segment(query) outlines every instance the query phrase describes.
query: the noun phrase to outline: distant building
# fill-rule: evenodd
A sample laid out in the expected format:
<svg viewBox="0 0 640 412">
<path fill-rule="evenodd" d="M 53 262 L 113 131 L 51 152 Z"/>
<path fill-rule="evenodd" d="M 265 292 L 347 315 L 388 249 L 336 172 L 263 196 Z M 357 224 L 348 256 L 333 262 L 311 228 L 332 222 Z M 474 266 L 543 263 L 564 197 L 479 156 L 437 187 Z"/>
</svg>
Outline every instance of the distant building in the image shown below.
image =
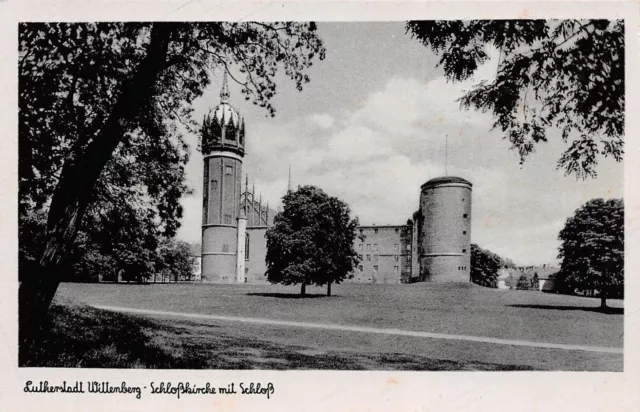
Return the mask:
<svg viewBox="0 0 640 412">
<path fill-rule="evenodd" d="M 518 272 L 514 269 L 505 268 L 501 268 L 498 272 L 497 281 L 497 289 L 515 289 L 516 282 L 519 276 Z"/>
<path fill-rule="evenodd" d="M 412 225 L 396 226 L 386 225 L 384 226 L 360 226 L 357 231 L 366 238 L 362 241 L 357 237 L 354 247 L 360 257 L 361 261 L 353 274 L 353 278 L 347 281 L 362 283 L 410 283 L 412 276 Z"/>
<path fill-rule="evenodd" d="M 206 116 L 202 144 L 204 163 L 201 275 L 202 282 L 223 283 L 266 283 L 266 231 L 272 225 L 275 212 L 256 195 L 255 184 L 250 191 L 247 177 L 242 188 L 242 165 L 245 154 L 245 121 L 229 103 L 228 81 L 225 73 L 221 94 L 221 103 Z M 473 184 L 464 179 L 452 176 L 433 178 L 421 186 L 419 208 L 405 225 L 361 226 L 357 229 L 365 238 L 364 242 L 357 237 L 354 246 L 361 259 L 349 281 L 364 283 L 407 283 L 419 281 L 448 282 L 470 282 L 471 197 Z"/>
<path fill-rule="evenodd" d="M 551 274 L 544 274 L 539 277 L 539 291 L 544 292 L 548 292 L 555 293 L 557 292 L 556 283 L 556 272 Z"/>
<path fill-rule="evenodd" d="M 534 284 L 537 278 L 537 290 L 543 292 L 556 293 L 556 276 L 559 269 L 549 264 L 545 264 L 540 266 L 521 266 L 517 268 L 517 271 L 512 274 L 512 278 L 515 283 L 512 283 L 514 286 L 523 275 L 530 284 Z"/>
</svg>

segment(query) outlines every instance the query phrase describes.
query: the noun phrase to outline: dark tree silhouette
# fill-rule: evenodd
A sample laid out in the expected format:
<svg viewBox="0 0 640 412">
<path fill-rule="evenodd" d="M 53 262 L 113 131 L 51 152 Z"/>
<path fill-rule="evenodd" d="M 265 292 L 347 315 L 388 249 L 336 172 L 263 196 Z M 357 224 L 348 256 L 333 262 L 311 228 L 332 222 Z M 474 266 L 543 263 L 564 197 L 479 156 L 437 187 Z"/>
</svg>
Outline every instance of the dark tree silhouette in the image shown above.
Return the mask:
<svg viewBox="0 0 640 412">
<path fill-rule="evenodd" d="M 516 289 L 521 290 L 526 290 L 530 289 L 530 282 L 527 278 L 525 274 L 521 275 L 517 282 Z"/>
<path fill-rule="evenodd" d="M 513 267 L 514 265 L 511 260 L 506 260 L 491 251 L 480 248 L 477 244 L 471 244 L 471 258 L 470 267 L 471 281 L 476 284 L 487 287 L 496 288 L 499 269 L 506 267 Z"/>
<path fill-rule="evenodd" d="M 353 246 L 356 238 L 357 218 L 351 219 L 349 206 L 335 197 L 330 197 L 320 189 L 312 186 L 302 186 L 297 191 L 288 193 L 283 199 L 284 209 L 275 216 L 273 226 L 266 231 L 267 247 L 266 261 L 268 280 L 273 283 L 281 283 L 286 285 L 301 284 L 301 294 L 305 295 L 306 285 L 327 285 L 327 295 L 331 294 L 331 283 L 340 283 L 349 276 L 360 260 Z"/>
<path fill-rule="evenodd" d="M 95 199 L 101 177 L 109 171 L 109 163 L 119 149 L 124 151 L 138 139 L 152 145 L 144 157 L 122 155 L 133 165 L 147 165 L 146 173 L 153 173 L 151 160 L 162 156 L 177 168 L 184 168 L 186 150 L 176 131 L 177 121 L 192 129 L 196 124 L 191 117 L 192 103 L 210 82 L 211 69 L 237 67 L 244 79 L 234 79 L 242 84 L 243 94 L 273 115 L 274 109 L 270 102 L 276 90 L 274 81 L 278 68 L 283 68 L 299 90 L 310 79 L 304 74 L 314 58 L 323 58 L 325 50 L 313 23 L 257 23 L 198 22 L 192 23 L 44 23 L 27 23 L 19 25 L 19 141 L 20 211 L 48 204 L 48 216 L 44 250 L 32 272 L 21 276 L 19 291 L 19 333 L 21 349 L 28 348 L 39 328 L 64 272 L 63 266 L 87 210 Z M 178 181 L 168 185 L 164 175 L 155 176 L 144 188 L 152 198 L 168 200 L 154 205 L 170 233 L 182 210 L 174 200 L 180 196 L 181 170 L 176 173 Z"/>
<path fill-rule="evenodd" d="M 558 258 L 562 260 L 560 272 L 562 280 L 566 283 L 570 289 L 598 290 L 601 300 L 601 309 L 607 309 L 606 300 L 609 295 L 619 296 L 624 286 L 624 205 L 622 199 L 605 200 L 601 199 L 593 199 L 582 206 L 567 221 L 559 236 L 561 243 Z"/>
<path fill-rule="evenodd" d="M 486 46 L 493 46 L 500 51 L 495 80 L 479 82 L 460 99 L 461 106 L 492 113 L 495 119 L 494 128 L 502 131 L 523 162 L 539 143 L 547 141 L 547 128 L 554 127 L 561 131 L 563 140 L 571 144 L 558 161 L 558 167 L 581 178 L 595 175 L 599 156 L 611 156 L 618 161 L 622 161 L 625 105 L 625 59 L 624 24 L 622 20 L 471 20 L 467 21 L 411 21 L 406 24 L 407 32 L 441 57 L 439 63 L 449 80 L 458 81 L 470 78 L 481 64 L 489 59 Z"/>
</svg>

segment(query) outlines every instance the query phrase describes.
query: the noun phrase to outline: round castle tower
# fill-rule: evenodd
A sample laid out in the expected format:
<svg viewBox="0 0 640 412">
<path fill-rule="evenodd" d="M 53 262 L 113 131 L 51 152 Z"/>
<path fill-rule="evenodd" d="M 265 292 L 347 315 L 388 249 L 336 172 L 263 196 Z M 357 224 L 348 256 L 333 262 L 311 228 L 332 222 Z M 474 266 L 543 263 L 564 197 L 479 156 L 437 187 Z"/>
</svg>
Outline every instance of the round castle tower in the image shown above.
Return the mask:
<svg viewBox="0 0 640 412">
<path fill-rule="evenodd" d="M 458 177 L 446 176 L 429 180 L 421 186 L 420 205 L 419 245 L 420 279 L 436 282 L 470 282 L 470 249 L 472 184 L 468 181 Z"/>
<path fill-rule="evenodd" d="M 245 130 L 244 121 L 228 102 L 230 96 L 226 71 L 220 95 L 221 103 L 204 117 L 202 131 L 202 151 L 204 158 L 203 189 L 202 252 L 202 282 L 235 283 L 238 247 L 238 219 L 244 217 L 240 210 L 242 163 L 245 152 Z"/>
</svg>

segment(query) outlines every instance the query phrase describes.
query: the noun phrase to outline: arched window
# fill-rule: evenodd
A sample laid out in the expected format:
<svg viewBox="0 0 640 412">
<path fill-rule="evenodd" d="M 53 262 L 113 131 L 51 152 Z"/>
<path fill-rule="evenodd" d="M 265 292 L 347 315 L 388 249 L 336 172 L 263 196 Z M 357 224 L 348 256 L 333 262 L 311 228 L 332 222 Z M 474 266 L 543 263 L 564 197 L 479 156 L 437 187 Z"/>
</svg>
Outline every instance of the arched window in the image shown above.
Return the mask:
<svg viewBox="0 0 640 412">
<path fill-rule="evenodd" d="M 250 252 L 249 246 L 250 244 L 250 236 L 247 232 L 245 239 L 245 260 L 249 260 Z"/>
</svg>

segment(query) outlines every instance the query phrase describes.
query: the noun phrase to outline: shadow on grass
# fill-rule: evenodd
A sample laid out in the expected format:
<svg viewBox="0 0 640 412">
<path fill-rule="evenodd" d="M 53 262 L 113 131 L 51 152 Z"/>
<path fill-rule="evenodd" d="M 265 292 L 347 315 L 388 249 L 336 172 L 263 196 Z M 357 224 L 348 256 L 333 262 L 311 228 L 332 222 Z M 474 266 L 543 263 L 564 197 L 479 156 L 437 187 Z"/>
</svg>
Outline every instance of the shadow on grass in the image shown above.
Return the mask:
<svg viewBox="0 0 640 412">
<path fill-rule="evenodd" d="M 544 309 L 564 311 L 583 311 L 600 313 L 607 314 L 624 314 L 624 308 L 610 307 L 603 309 L 599 307 L 570 306 L 554 305 L 523 304 L 512 304 L 507 306 L 515 307 L 537 309 Z"/>
<path fill-rule="evenodd" d="M 127 315 L 98 310 L 87 306 L 66 306 L 54 304 L 50 309 L 44 329 L 35 345 L 38 349 L 33 352 L 21 367 L 75 367 L 98 368 L 197 368 L 203 364 L 197 358 L 191 357 L 176 358 L 175 354 L 154 345 L 148 331 L 152 329 L 160 331 L 165 328 L 145 319 L 132 317 Z"/>
<path fill-rule="evenodd" d="M 217 369 L 310 370 L 399 370 L 422 371 L 478 370 L 489 371 L 532 370 L 530 366 L 428 358 L 420 355 L 383 352 L 370 352 L 366 350 L 328 351 L 308 346 L 278 343 L 256 338 L 222 333 L 217 326 L 193 321 L 179 321 L 168 319 L 149 319 L 82 306 L 55 304 L 50 310 L 50 318 L 36 351 L 21 367 L 104 368 Z"/>
<path fill-rule="evenodd" d="M 329 296 L 325 294 L 305 294 L 304 296 L 298 293 L 263 293 L 253 292 L 251 293 L 247 293 L 248 296 L 252 296 L 269 297 L 284 299 L 297 299 L 316 298 L 320 298 L 325 297 L 329 298 L 336 297 L 335 295 Z"/>
</svg>

